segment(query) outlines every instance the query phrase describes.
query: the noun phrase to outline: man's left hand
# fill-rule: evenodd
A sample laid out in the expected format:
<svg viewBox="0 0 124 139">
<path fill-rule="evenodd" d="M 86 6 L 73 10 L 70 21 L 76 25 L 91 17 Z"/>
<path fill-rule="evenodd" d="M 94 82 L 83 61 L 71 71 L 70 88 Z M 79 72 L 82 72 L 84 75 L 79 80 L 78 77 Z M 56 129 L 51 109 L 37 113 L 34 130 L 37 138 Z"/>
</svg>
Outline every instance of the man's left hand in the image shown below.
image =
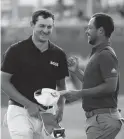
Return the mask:
<svg viewBox="0 0 124 139">
<path fill-rule="evenodd" d="M 80 99 L 79 94 L 78 96 L 78 91 L 76 90 L 70 90 L 68 91 L 64 90 L 66 91 L 62 91 L 59 93 L 65 97 L 67 102 L 70 103 L 71 103 Z"/>
<path fill-rule="evenodd" d="M 56 119 L 58 123 L 62 121 L 63 115 L 63 109 L 61 108 L 56 111 L 55 119 Z"/>
</svg>

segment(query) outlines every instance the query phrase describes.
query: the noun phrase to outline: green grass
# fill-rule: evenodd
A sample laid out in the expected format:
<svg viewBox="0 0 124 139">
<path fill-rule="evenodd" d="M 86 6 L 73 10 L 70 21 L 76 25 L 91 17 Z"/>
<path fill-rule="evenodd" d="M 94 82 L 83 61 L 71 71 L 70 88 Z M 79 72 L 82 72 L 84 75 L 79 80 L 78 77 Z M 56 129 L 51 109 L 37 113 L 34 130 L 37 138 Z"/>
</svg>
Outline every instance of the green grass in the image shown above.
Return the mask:
<svg viewBox="0 0 124 139">
<path fill-rule="evenodd" d="M 72 105 L 65 106 L 63 122 L 62 123 L 63 127 L 67 128 L 66 129 L 66 133 L 67 139 L 86 139 L 85 130 L 84 132 L 85 120 L 85 115 L 83 109 L 81 107 L 81 103 L 76 103 Z M 10 139 L 7 127 L 3 127 L 3 125 L 1 129 L 2 134 L 1 139 Z M 119 108 L 123 109 L 122 110 L 122 114 L 124 118 L 124 96 L 120 95 L 122 96 L 119 96 Z M 123 139 L 124 135 L 124 124 L 123 127 L 121 131 L 117 137 L 116 139 Z M 1 121 L 3 121 L 4 114 L 6 113 L 6 107 L 4 107 L 6 106 L 2 107 L 1 112 Z M 5 97 L 4 95 L 4 100 L 8 101 L 7 100 L 6 95 Z M 3 96 L 2 97 L 3 99 Z"/>
<path fill-rule="evenodd" d="M 87 44 L 87 40 L 85 35 L 84 34 L 84 29 L 80 28 L 57 28 L 56 31 L 55 30 L 51 39 L 57 44 L 65 50 L 67 54 L 78 54 L 82 56 L 82 57 L 86 57 L 89 53 L 91 50 L 90 46 Z M 67 139 L 86 139 L 85 132 L 84 133 L 85 118 L 83 109 L 81 108 L 81 104 L 79 103 L 78 103 L 68 106 L 65 107 L 64 117 L 63 121 L 63 125 L 66 129 Z M 112 47 L 114 48 L 116 53 L 118 57 L 120 68 L 120 75 L 121 73 L 120 80 L 120 94 L 124 94 L 124 84 L 123 86 L 124 78 L 124 73 L 123 75 L 124 69 L 124 65 L 123 61 L 124 57 L 124 27 L 117 31 L 117 28 L 112 38 Z M 21 28 L 19 29 L 7 29 L 7 34 L 5 34 L 4 38 L 5 40 L 1 39 L 2 41 L 1 54 L 3 55 L 4 52 L 8 47 L 10 45 L 14 42 L 25 39 L 27 37 L 31 34 L 31 30 L 26 28 Z M 6 111 L 7 102 L 7 98 L 6 96 L 2 94 L 1 97 L 2 98 L 1 101 L 2 106 L 1 113 L 1 121 L 3 121 L 3 118 Z M 1 129 L 2 133 L 2 138 L 0 139 L 10 139 L 7 128 L 6 127 L 2 127 Z M 119 107 L 122 108 L 122 114 L 124 118 L 124 96 L 121 95 L 119 98 Z M 123 139 L 124 137 L 124 126 L 122 130 L 120 133 L 117 138 L 118 139 Z"/>
</svg>

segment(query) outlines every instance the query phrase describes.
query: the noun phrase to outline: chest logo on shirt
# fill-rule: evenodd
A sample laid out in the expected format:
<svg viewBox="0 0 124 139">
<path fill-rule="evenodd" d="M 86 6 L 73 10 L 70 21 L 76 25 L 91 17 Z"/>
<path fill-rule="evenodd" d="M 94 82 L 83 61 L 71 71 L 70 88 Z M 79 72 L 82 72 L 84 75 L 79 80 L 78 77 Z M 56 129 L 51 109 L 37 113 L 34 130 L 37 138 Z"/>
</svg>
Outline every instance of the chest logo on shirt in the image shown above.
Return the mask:
<svg viewBox="0 0 124 139">
<path fill-rule="evenodd" d="M 111 73 L 117 73 L 117 71 L 114 67 L 111 71 Z"/>
<path fill-rule="evenodd" d="M 50 64 L 55 66 L 58 67 L 59 65 L 59 63 L 51 61 L 50 60 Z"/>
</svg>

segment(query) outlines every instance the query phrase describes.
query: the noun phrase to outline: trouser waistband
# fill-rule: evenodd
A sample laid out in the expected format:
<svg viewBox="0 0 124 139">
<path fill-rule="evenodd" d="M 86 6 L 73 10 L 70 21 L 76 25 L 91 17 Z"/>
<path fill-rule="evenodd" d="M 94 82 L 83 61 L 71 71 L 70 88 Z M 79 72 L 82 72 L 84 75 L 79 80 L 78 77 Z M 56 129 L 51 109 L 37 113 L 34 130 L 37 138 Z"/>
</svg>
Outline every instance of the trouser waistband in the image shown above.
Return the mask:
<svg viewBox="0 0 124 139">
<path fill-rule="evenodd" d="M 11 105 L 15 105 L 20 107 L 24 107 L 22 108 L 26 107 L 21 104 L 15 101 L 11 100 L 10 99 L 8 104 Z M 53 106 L 48 106 L 48 107 L 41 104 L 39 105 L 45 110 L 51 109 Z"/>
<path fill-rule="evenodd" d="M 86 117 L 89 118 L 97 114 L 111 113 L 116 112 L 119 110 L 116 108 L 104 108 L 102 109 L 96 109 L 91 111 L 85 112 Z"/>
</svg>

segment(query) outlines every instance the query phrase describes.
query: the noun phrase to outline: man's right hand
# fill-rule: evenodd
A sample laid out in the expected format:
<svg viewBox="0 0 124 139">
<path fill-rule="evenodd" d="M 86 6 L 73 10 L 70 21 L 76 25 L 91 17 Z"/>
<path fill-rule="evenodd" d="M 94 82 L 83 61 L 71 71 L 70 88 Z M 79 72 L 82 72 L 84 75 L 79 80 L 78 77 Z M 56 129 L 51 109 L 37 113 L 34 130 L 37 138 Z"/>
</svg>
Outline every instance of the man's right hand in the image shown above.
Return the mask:
<svg viewBox="0 0 124 139">
<path fill-rule="evenodd" d="M 71 57 L 69 57 L 68 60 L 68 68 L 70 71 L 75 73 L 78 69 L 79 67 L 79 61 L 77 57 L 75 56 Z"/>
<path fill-rule="evenodd" d="M 38 117 L 39 113 L 39 111 L 44 111 L 44 109 L 39 105 L 34 103 L 30 103 L 30 104 L 27 108 L 29 115 L 32 116 Z"/>
</svg>

